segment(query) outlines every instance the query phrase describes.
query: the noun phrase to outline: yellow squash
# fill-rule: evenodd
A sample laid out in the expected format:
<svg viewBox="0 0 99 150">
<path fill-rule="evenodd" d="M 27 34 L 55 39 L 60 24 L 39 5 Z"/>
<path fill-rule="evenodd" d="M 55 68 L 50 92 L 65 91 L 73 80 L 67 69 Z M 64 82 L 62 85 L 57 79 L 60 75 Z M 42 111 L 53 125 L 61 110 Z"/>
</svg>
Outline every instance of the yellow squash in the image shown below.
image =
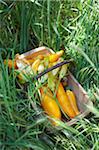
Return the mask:
<svg viewBox="0 0 99 150">
<path fill-rule="evenodd" d="M 56 61 L 63 55 L 64 51 L 62 50 L 54 54 L 49 55 L 49 62 L 51 62 L 52 63 Z"/>
<path fill-rule="evenodd" d="M 73 109 L 77 116 L 78 115 L 80 114 L 80 113 L 78 109 L 75 96 L 73 92 L 69 90 L 67 90 L 66 93 L 70 102 Z"/>
<path fill-rule="evenodd" d="M 33 63 L 32 65 L 32 69 L 35 74 L 37 73 L 38 68 L 40 64 L 40 59 L 36 59 Z"/>
<path fill-rule="evenodd" d="M 60 83 L 58 87 L 56 95 L 60 105 L 64 112 L 65 113 L 71 118 L 74 118 L 76 115 L 69 100 L 67 95 L 66 94 L 66 93 L 63 87 L 62 83 Z"/>
<path fill-rule="evenodd" d="M 50 95 L 51 91 L 50 91 L 48 95 L 47 91 L 45 94 L 43 88 L 40 89 L 40 90 L 42 98 L 41 103 L 42 106 L 45 112 L 52 118 L 60 120 L 61 118 L 61 112 L 55 100 L 53 98 L 51 93 Z M 55 121 L 54 123 L 53 121 L 54 125 L 56 125 Z"/>
</svg>

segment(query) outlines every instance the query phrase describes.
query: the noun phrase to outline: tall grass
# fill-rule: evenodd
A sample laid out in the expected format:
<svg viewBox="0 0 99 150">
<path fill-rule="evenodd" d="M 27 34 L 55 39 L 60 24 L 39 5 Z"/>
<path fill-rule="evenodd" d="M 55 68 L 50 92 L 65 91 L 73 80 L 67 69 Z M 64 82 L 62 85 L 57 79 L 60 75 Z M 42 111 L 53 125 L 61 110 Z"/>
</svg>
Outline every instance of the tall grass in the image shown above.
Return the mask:
<svg viewBox="0 0 99 150">
<path fill-rule="evenodd" d="M 98 90 L 99 82 L 99 54 L 98 49 L 99 45 L 98 38 L 99 31 L 98 24 L 98 15 L 99 11 L 98 8 L 99 4 L 98 1 L 90 0 L 83 1 L 77 0 L 76 1 L 70 0 L 59 0 L 55 1 L 49 0 L 42 0 L 18 1 L 4 1 L 0 1 L 0 149 L 5 150 L 3 149 L 9 150 L 13 149 L 26 150 L 30 149 L 39 150 L 51 149 L 58 150 L 86 150 L 84 149 L 99 150 L 99 119 L 98 121 L 99 113 L 99 88 Z M 14 68 L 9 72 L 8 67 L 3 65 L 3 58 L 14 58 L 14 53 L 22 53 L 32 48 L 37 47 L 42 45 L 46 45 L 56 51 L 60 49 L 64 49 L 65 57 L 72 57 L 75 62 L 74 75 L 87 91 L 90 97 L 94 104 L 95 108 L 89 108 L 92 113 L 87 117 L 83 119 L 79 119 L 77 123 L 71 127 L 67 126 L 64 122 L 60 122 L 60 128 L 53 127 L 44 115 L 42 110 L 40 106 L 39 97 L 37 92 L 37 88 L 35 88 L 35 82 L 24 86 L 19 83 L 15 77 Z"/>
</svg>

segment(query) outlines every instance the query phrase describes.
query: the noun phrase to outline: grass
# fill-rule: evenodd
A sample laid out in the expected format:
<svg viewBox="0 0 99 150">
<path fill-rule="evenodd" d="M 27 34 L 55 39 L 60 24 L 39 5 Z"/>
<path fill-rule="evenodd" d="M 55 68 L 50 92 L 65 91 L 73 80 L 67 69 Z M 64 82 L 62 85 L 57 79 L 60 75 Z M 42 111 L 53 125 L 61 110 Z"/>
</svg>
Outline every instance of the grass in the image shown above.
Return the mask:
<svg viewBox="0 0 99 150">
<path fill-rule="evenodd" d="M 59 0 L 55 1 L 50 0 L 38 1 L 31 0 L 27 1 L 1 1 L 0 2 L 0 70 L 0 149 L 5 150 L 10 150 L 14 149 L 23 150 L 27 150 L 31 149 L 36 150 L 46 150 L 44 149 L 53 150 L 86 150 L 84 149 L 98 150 L 99 148 L 99 107 L 99 88 L 98 90 L 99 82 L 99 54 L 98 50 L 99 44 L 98 38 L 99 32 L 99 28 L 98 26 L 99 22 L 98 17 L 99 9 L 98 11 L 99 2 L 94 0 L 88 0 L 84 1 L 76 0 L 77 1 L 69 0 Z M 30 82 L 29 86 L 23 86 L 19 84 L 15 77 L 14 72 L 14 67 L 10 73 L 9 72 L 8 67 L 3 65 L 3 58 L 14 58 L 15 53 L 22 53 L 36 47 L 40 46 L 45 45 L 51 48 L 55 51 L 60 49 L 64 49 L 66 59 L 67 58 L 73 58 L 75 62 L 73 73 L 78 80 L 83 86 L 85 88 L 94 104 L 94 108 L 89 108 L 92 113 L 85 118 L 79 120 L 76 124 L 69 128 L 65 123 L 60 122 L 60 128 L 52 127 L 50 123 L 47 119 L 43 114 L 38 99 L 37 89 L 35 87 L 35 82 L 33 83 Z"/>
</svg>

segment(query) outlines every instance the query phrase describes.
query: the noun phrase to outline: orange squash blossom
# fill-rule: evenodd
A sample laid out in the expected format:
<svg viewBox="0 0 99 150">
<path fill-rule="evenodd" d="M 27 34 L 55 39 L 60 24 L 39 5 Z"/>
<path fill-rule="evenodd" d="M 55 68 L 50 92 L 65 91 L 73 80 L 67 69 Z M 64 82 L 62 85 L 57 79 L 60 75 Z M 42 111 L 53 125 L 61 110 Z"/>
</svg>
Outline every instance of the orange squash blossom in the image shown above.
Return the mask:
<svg viewBox="0 0 99 150">
<path fill-rule="evenodd" d="M 17 65 L 15 60 L 13 61 L 10 59 L 6 60 L 5 58 L 4 63 L 6 66 L 8 63 L 8 67 L 11 69 L 13 66 L 16 70 L 17 69 Z"/>
</svg>

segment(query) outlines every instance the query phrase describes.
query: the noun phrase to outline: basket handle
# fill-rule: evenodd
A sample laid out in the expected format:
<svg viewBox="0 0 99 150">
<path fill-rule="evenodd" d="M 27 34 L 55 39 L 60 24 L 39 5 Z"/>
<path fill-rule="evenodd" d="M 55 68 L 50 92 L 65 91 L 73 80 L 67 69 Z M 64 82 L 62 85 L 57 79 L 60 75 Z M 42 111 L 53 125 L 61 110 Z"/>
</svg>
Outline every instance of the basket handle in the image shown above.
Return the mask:
<svg viewBox="0 0 99 150">
<path fill-rule="evenodd" d="M 73 59 L 69 59 L 71 60 L 64 60 L 64 61 L 57 64 L 51 67 L 40 73 L 36 76 L 32 79 L 38 79 L 45 74 L 55 69 L 64 65 L 65 64 L 69 64 L 67 63 L 73 62 Z"/>
</svg>

